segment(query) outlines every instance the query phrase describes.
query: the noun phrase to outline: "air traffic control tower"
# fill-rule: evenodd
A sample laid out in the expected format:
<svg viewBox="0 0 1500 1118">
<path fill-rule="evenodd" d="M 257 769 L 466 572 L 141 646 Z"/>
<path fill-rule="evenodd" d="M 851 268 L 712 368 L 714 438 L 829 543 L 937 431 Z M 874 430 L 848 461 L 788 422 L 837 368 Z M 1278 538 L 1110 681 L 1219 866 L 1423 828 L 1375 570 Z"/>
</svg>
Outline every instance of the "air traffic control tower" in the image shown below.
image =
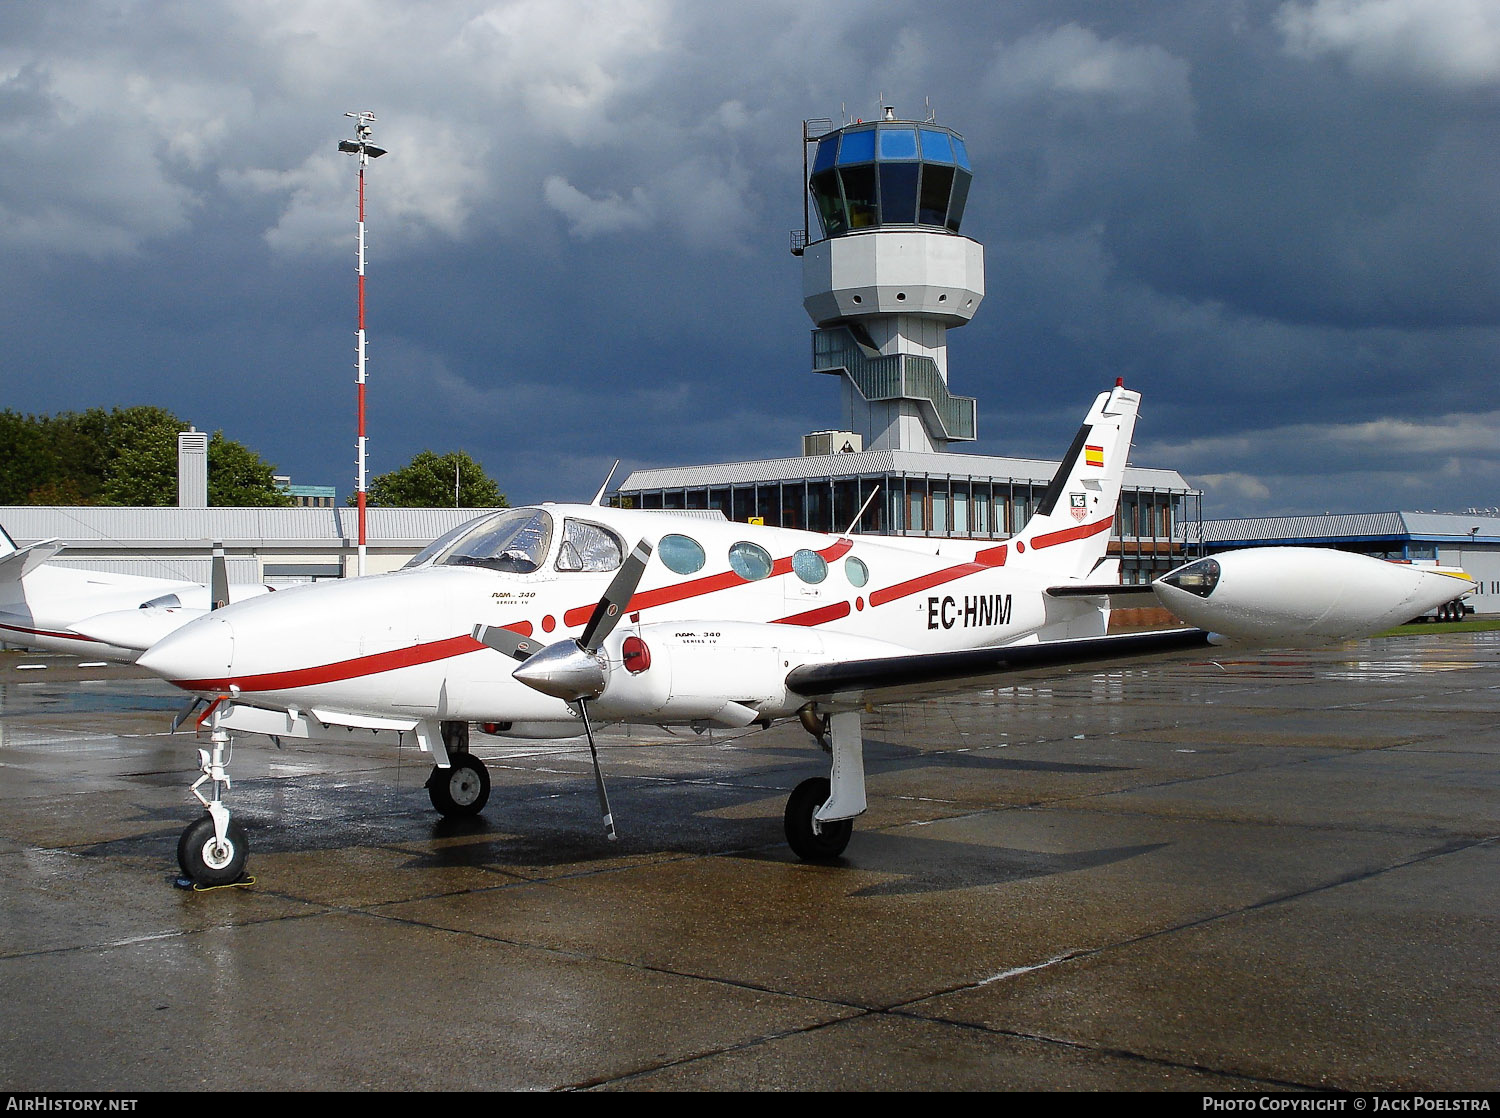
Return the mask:
<svg viewBox="0 0 1500 1118">
<path fill-rule="evenodd" d="M 984 295 L 983 247 L 960 233 L 973 174 L 963 136 L 933 121 L 904 121 L 883 107 L 880 119 L 835 125 L 831 120 L 803 121 L 805 226 L 792 232 L 792 252 L 802 258 L 804 307 L 813 320 L 813 370 L 840 378 L 840 429 L 805 434 L 801 457 L 650 468 L 635 470 L 614 494 L 625 508 L 718 510 L 728 519 L 832 533 L 1003 540 L 1019 530 L 1044 498 L 1057 462 L 958 452 L 977 439 L 975 400 L 949 392 L 946 331 L 970 321 Z M 1201 522 L 1200 496 L 1177 471 L 1129 466 L 1109 555 L 1120 558 L 1125 582 L 1147 581 L 1186 561 L 1186 527 Z"/>
<path fill-rule="evenodd" d="M 813 335 L 813 369 L 841 377 L 841 414 L 848 430 L 861 436 L 864 450 L 944 451 L 953 443 L 976 439 L 976 400 L 949 392 L 946 334 L 971 319 L 984 295 L 983 246 L 959 233 L 973 173 L 961 135 L 934 122 L 900 121 L 889 107 L 879 122 L 860 121 L 816 135 L 804 127 L 804 151 L 816 143 L 808 184 L 822 238 L 812 241 L 812 228 L 805 228 L 802 246 L 804 307 L 818 328 Z"/>
</svg>

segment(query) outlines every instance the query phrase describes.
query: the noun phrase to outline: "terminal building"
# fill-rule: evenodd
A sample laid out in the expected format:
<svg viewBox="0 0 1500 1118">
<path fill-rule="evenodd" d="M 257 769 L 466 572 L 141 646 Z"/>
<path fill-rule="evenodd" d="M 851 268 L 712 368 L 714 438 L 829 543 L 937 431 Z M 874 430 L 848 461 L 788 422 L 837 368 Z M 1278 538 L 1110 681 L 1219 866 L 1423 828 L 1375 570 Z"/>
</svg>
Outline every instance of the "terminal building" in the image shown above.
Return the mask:
<svg viewBox="0 0 1500 1118">
<path fill-rule="evenodd" d="M 792 249 L 802 262 L 803 305 L 812 320 L 811 371 L 839 379 L 839 428 L 807 435 L 801 457 L 639 470 L 624 480 L 614 499 L 632 508 L 718 509 L 728 518 L 818 531 L 1003 540 L 1023 526 L 1055 470 L 1054 462 L 959 453 L 979 436 L 977 400 L 950 392 L 947 332 L 969 323 L 984 297 L 983 246 L 960 232 L 974 174 L 963 135 L 935 122 L 901 120 L 888 108 L 879 122 L 805 122 L 804 153 L 813 152 L 806 185 L 809 216 Z M 1110 547 L 1127 582 L 1147 581 L 1186 560 L 1201 517 L 1201 497 L 1175 470 L 1130 468 Z"/>
</svg>

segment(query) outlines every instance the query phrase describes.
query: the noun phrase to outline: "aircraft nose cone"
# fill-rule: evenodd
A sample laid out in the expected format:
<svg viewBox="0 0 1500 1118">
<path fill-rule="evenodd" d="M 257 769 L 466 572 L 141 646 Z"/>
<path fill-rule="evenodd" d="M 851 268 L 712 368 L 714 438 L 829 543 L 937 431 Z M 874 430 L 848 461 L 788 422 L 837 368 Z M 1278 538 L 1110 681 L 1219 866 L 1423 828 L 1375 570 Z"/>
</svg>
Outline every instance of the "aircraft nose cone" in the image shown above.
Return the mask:
<svg viewBox="0 0 1500 1118">
<path fill-rule="evenodd" d="M 148 649 L 136 662 L 142 667 L 180 686 L 199 684 L 206 689 L 220 686 L 232 673 L 234 634 L 231 622 L 215 613 L 200 618 L 170 633 Z"/>
</svg>

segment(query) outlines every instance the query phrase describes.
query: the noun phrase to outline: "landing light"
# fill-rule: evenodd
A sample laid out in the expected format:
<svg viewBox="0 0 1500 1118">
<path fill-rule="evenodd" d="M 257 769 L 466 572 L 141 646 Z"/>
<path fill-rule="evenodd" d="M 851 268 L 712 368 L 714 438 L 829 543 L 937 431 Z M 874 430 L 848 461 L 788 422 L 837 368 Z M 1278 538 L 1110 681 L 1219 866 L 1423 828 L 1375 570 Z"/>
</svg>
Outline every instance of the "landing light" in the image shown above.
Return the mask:
<svg viewBox="0 0 1500 1118">
<path fill-rule="evenodd" d="M 1160 581 L 1168 585 L 1203 598 L 1209 597 L 1217 586 L 1221 571 L 1220 564 L 1212 558 L 1206 558 L 1189 564 L 1162 577 Z"/>
</svg>

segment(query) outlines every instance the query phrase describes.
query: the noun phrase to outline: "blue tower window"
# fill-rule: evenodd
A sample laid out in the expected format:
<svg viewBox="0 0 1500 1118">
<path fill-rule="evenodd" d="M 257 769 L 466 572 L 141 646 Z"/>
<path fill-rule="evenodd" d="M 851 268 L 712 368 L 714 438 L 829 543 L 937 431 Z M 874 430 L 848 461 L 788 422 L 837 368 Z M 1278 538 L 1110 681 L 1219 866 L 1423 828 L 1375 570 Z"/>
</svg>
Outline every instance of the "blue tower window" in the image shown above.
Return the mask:
<svg viewBox="0 0 1500 1118">
<path fill-rule="evenodd" d="M 915 160 L 917 156 L 917 147 L 916 132 L 914 128 L 881 127 L 878 132 L 878 147 L 880 160 Z"/>
<path fill-rule="evenodd" d="M 955 162 L 952 141 L 949 133 L 923 127 L 921 134 L 922 160 L 929 163 L 950 164 Z"/>
<path fill-rule="evenodd" d="M 958 232 L 972 176 L 965 145 L 960 136 L 941 126 L 884 121 L 877 125 L 859 124 L 820 138 L 809 182 L 825 238 L 885 226 L 927 226 Z"/>
<path fill-rule="evenodd" d="M 827 170 L 833 166 L 836 160 L 839 145 L 840 133 L 834 133 L 820 140 L 812 169 L 814 175 Z"/>
<path fill-rule="evenodd" d="M 840 165 L 846 165 L 873 161 L 875 156 L 875 132 L 871 127 L 859 130 L 844 132 L 838 159 Z"/>
</svg>

